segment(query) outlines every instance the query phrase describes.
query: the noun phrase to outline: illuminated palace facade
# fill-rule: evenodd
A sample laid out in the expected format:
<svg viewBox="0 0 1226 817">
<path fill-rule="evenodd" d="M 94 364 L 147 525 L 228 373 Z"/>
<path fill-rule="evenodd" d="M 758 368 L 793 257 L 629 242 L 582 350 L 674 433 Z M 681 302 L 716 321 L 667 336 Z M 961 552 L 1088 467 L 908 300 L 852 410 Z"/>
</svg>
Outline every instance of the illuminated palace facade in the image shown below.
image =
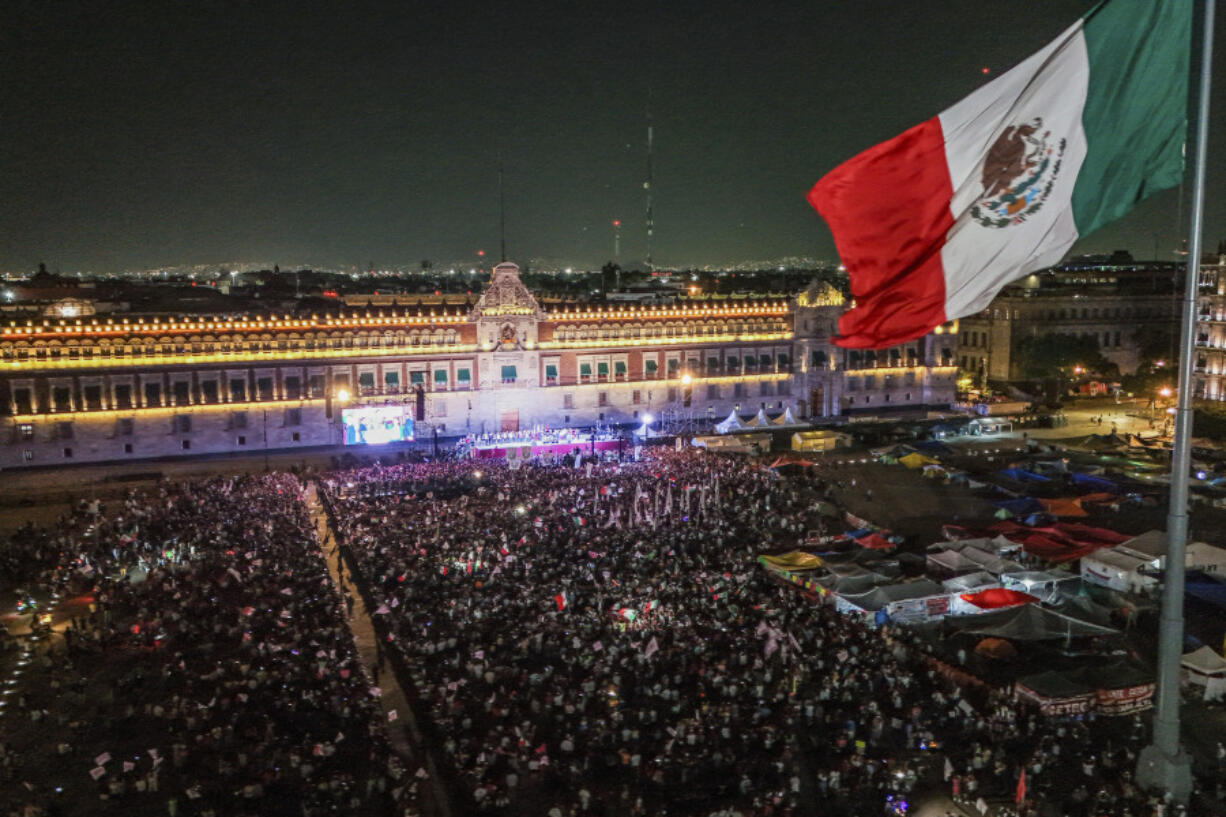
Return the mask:
<svg viewBox="0 0 1226 817">
<path fill-rule="evenodd" d="M 1202 260 L 1198 291 L 1198 308 L 1196 334 L 1196 346 L 1194 366 L 1195 394 L 1197 398 L 1218 401 L 1226 401 L 1226 255 L 1221 255 L 1214 259 L 1217 263 L 1209 263 L 1210 259 Z"/>
<path fill-rule="evenodd" d="M 542 305 L 522 283 L 515 264 L 496 266 L 489 286 L 475 304 L 368 305 L 329 316 L 228 315 L 194 316 L 147 315 L 16 318 L 0 324 L 0 408 L 9 414 L 0 463 L 3 468 L 339 445 L 344 439 L 340 420 L 344 407 L 399 406 L 416 421 L 417 438 L 552 426 L 640 423 L 645 416 L 720 420 L 734 409 L 748 415 L 791 408 L 794 414 L 812 419 L 900 408 L 947 407 L 954 399 L 953 327 L 945 327 L 908 345 L 867 355 L 829 345 L 844 300 L 836 290 L 817 284 L 795 297 L 683 299 L 670 305 Z"/>
</svg>

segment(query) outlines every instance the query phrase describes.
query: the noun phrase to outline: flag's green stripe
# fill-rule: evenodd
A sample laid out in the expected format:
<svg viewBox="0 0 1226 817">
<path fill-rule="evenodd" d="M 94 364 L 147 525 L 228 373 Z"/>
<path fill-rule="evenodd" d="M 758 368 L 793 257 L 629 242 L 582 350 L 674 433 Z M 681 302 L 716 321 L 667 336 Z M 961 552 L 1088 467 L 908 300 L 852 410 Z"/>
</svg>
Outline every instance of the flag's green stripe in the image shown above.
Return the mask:
<svg viewBox="0 0 1226 817">
<path fill-rule="evenodd" d="M 1155 192 L 1178 185 L 1183 175 L 1182 151 L 1186 133 L 1187 91 L 1193 5 L 1192 0 L 1108 0 L 1088 15 L 1084 28 L 1089 67 L 1088 93 L 1082 120 L 1088 144 L 1087 156 L 1076 181 L 1072 203 L 1077 232 L 1082 236 L 1128 212 L 1136 203 Z"/>
</svg>

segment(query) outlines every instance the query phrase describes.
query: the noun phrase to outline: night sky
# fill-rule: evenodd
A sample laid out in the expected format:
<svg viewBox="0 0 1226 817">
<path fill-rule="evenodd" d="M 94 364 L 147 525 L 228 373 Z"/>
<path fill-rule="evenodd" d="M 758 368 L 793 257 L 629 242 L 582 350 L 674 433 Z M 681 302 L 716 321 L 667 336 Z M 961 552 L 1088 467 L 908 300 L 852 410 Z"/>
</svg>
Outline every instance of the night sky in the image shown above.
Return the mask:
<svg viewBox="0 0 1226 817">
<path fill-rule="evenodd" d="M 505 3 L 64 3 L 9 0 L 0 26 L 0 271 L 28 271 L 44 260 L 51 269 L 113 271 L 169 265 L 260 261 L 328 267 L 476 261 L 477 248 L 498 255 L 497 156 L 504 153 L 509 256 L 595 266 L 613 256 L 611 219 L 622 219 L 622 262 L 644 257 L 645 116 L 650 92 L 656 139 L 656 264 L 720 264 L 788 256 L 835 257 L 828 230 L 803 199 L 808 187 L 838 162 L 935 114 L 1046 43 L 1092 5 L 1091 0 L 805 0 L 801 2 Z M 1130 248 L 1137 255 L 1170 258 L 1181 234 L 1177 192 L 1168 192 L 1075 246 L 1075 253 Z M 1213 123 L 1206 242 L 1226 238 L 1226 106 L 1220 103 Z M 1216 100 L 1226 100 L 1226 37 L 1218 31 Z"/>
</svg>

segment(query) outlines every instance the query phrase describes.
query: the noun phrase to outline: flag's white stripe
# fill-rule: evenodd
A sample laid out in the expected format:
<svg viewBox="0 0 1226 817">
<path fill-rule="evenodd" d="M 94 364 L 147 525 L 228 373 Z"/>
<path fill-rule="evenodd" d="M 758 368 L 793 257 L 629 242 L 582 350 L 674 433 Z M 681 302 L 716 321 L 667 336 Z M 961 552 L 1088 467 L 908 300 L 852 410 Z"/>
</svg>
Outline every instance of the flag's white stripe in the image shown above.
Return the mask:
<svg viewBox="0 0 1226 817">
<path fill-rule="evenodd" d="M 1032 271 L 1058 262 L 1079 236 L 1072 215 L 1071 199 L 1076 177 L 1088 149 L 1082 119 L 1090 71 L 1081 20 L 1051 43 L 991 83 L 977 90 L 939 116 L 945 143 L 945 153 L 953 191 L 950 210 L 956 222 L 948 232 L 941 253 L 946 292 L 945 309 L 947 319 L 973 314 L 985 308 L 1003 285 Z M 1038 211 L 1027 215 L 1024 222 L 1003 227 L 986 227 L 972 217 L 972 207 L 983 197 L 982 168 L 989 149 L 1007 127 L 1029 123 L 1041 117 L 1043 131 L 1050 131 L 1049 145 L 1066 140 L 1054 186 Z"/>
</svg>

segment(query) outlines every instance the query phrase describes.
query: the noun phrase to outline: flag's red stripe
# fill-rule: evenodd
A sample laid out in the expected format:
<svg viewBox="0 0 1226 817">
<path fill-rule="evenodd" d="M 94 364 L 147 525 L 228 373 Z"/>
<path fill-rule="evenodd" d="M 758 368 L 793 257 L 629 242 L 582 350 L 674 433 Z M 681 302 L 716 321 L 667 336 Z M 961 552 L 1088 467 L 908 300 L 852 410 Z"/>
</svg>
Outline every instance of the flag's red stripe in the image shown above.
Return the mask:
<svg viewBox="0 0 1226 817">
<path fill-rule="evenodd" d="M 918 338 L 945 321 L 945 287 L 940 252 L 953 221 L 949 206 L 952 195 L 940 122 L 935 117 L 846 161 L 822 178 L 809 193 L 809 201 L 830 226 L 841 261 L 847 269 L 856 306 L 840 317 L 838 345 L 851 348 L 881 348 Z"/>
</svg>

